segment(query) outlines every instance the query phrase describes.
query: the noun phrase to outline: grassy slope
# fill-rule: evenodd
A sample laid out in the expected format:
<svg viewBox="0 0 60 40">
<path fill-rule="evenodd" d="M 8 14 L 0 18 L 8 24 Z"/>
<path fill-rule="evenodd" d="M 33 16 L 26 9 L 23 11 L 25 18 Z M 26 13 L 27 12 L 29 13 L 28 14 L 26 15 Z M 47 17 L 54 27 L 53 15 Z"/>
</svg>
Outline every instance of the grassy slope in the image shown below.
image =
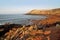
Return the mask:
<svg viewBox="0 0 60 40">
<path fill-rule="evenodd" d="M 32 10 L 26 14 L 30 15 L 40 15 L 38 14 L 43 15 L 60 15 L 60 8 L 56 8 L 56 9 L 44 10 L 35 10 L 37 9 Z"/>
</svg>

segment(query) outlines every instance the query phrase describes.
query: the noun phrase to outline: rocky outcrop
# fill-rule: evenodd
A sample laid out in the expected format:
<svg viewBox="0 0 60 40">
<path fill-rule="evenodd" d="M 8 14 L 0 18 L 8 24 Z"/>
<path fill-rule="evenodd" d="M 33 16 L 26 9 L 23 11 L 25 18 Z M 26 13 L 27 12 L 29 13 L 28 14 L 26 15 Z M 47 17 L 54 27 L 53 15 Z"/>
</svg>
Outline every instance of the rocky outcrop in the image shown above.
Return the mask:
<svg viewBox="0 0 60 40">
<path fill-rule="evenodd" d="M 44 15 L 52 15 L 50 14 L 55 15 L 53 14 L 57 15 L 55 14 L 60 15 L 60 8 L 56 8 L 58 9 L 54 9 L 46 10 L 37 10 L 35 9 L 27 13 L 29 15 L 39 15 L 37 14 Z"/>
<path fill-rule="evenodd" d="M 43 20 L 34 20 L 30 21 L 34 24 L 38 25 L 42 26 L 40 25 L 45 26 L 50 26 L 58 24 L 60 24 L 60 17 L 58 16 L 49 16 L 49 17 Z"/>
<path fill-rule="evenodd" d="M 17 25 L 17 27 L 16 24 L 12 24 L 7 26 L 6 27 L 10 27 L 12 28 L 7 28 L 7 30 L 6 29 L 5 27 L 5 29 L 4 33 L 5 31 L 6 32 L 4 35 L 0 37 L 0 40 L 60 40 L 60 32 L 59 29 L 60 31 L 60 26 L 55 27 L 57 26 L 47 28 L 43 30 L 44 29 L 39 29 L 41 30 L 37 29 L 37 25 L 32 25 L 24 26 L 26 25 L 22 26 L 22 27 Z M 13 26 L 10 25 L 14 25 L 16 26 L 11 27 Z M 6 31 L 8 31 L 7 33 Z M 29 27 L 28 28 L 28 26 L 29 26 Z M 1 33 L 0 32 L 0 34 L 1 34 Z M 3 32 L 2 32 L 2 33 L 3 33 Z"/>
</svg>

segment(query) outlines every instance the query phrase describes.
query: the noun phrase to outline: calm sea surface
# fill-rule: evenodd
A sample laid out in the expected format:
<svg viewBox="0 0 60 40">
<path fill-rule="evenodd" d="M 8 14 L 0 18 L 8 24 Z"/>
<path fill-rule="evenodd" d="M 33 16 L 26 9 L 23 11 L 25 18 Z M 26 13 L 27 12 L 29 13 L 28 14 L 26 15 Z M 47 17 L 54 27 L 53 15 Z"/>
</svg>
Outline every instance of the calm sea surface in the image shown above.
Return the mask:
<svg viewBox="0 0 60 40">
<path fill-rule="evenodd" d="M 46 16 L 38 15 L 27 15 L 15 14 L 0 14 L 0 25 L 3 24 L 10 22 L 8 23 L 10 23 L 23 24 L 29 24 L 30 20 L 36 20 L 41 19 L 39 20 L 46 18 Z"/>
</svg>

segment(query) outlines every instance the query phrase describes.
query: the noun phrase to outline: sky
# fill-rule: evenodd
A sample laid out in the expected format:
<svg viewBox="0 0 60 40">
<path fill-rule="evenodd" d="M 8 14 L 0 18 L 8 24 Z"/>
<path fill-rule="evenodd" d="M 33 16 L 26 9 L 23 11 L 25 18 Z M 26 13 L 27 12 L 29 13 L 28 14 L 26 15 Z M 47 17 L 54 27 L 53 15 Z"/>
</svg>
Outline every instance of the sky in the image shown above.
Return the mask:
<svg viewBox="0 0 60 40">
<path fill-rule="evenodd" d="M 36 9 L 50 9 L 54 8 L 52 9 L 56 8 L 60 8 L 60 0 L 0 0 L 0 14 L 16 14 L 14 13 L 19 14 L 21 14 L 26 13 L 31 10 Z"/>
</svg>

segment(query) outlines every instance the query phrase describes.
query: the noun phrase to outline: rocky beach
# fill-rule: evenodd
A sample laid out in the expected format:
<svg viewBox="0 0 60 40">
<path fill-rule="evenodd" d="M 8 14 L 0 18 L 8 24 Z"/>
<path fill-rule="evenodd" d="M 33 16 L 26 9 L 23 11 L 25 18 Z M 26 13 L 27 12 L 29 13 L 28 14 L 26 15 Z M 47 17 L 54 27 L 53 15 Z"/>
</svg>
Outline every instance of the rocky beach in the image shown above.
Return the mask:
<svg viewBox="0 0 60 40">
<path fill-rule="evenodd" d="M 38 19 L 34 20 L 35 19 L 29 21 L 33 23 L 29 25 L 13 24 L 9 24 L 9 23 L 2 25 L 0 25 L 0 40 L 60 40 L 60 8 L 56 8 L 58 9 L 45 10 L 33 10 L 29 12 L 26 14 L 24 15 L 42 15 L 47 16 L 47 18 L 40 20 L 39 19 L 37 20 Z"/>
</svg>

